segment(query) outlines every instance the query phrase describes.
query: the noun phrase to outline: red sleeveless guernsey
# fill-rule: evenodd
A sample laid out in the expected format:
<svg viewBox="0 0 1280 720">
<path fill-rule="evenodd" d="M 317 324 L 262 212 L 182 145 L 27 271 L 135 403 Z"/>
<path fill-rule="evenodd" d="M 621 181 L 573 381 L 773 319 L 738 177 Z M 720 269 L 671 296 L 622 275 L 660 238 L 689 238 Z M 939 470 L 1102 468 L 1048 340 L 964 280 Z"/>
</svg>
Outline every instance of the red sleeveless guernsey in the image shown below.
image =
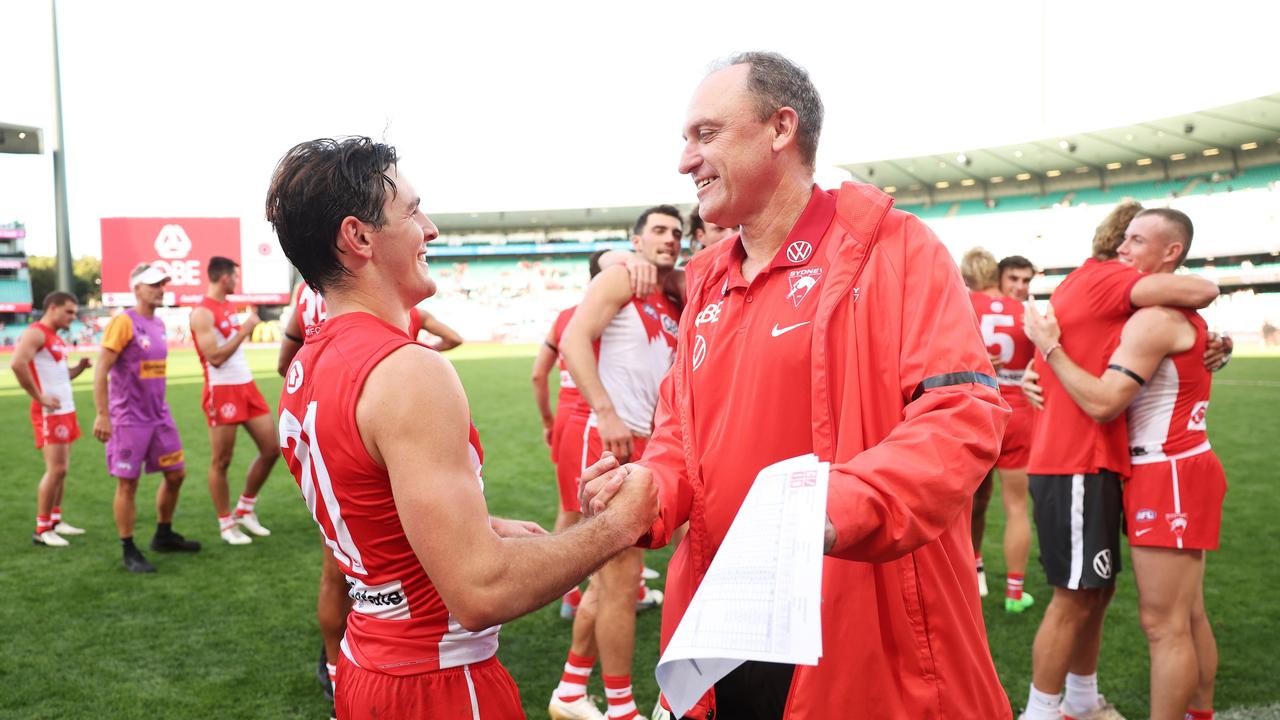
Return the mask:
<svg viewBox="0 0 1280 720">
<path fill-rule="evenodd" d="M 354 602 L 342 646 L 346 658 L 363 669 L 395 675 L 411 675 L 483 661 L 497 653 L 498 626 L 472 633 L 464 629 L 449 613 L 406 538 L 397 513 L 387 471 L 372 460 L 360 437 L 354 414 L 361 390 L 371 370 L 390 353 L 412 342 L 403 331 L 370 314 L 356 312 L 325 321 L 307 340 L 288 369 L 281 395 L 279 430 L 283 455 L 324 538 L 346 576 Z M 473 424 L 470 433 L 471 458 L 480 486 L 483 449 Z"/>
<path fill-rule="evenodd" d="M 1195 455 L 1210 449 L 1205 423 L 1212 382 L 1210 372 L 1204 367 L 1203 358 L 1207 342 L 1207 324 L 1196 311 L 1178 308 L 1195 329 L 1195 341 L 1188 350 L 1165 358 L 1129 406 L 1128 413 L 1130 453 L 1133 464 L 1160 462 L 1176 457 Z"/>
</svg>

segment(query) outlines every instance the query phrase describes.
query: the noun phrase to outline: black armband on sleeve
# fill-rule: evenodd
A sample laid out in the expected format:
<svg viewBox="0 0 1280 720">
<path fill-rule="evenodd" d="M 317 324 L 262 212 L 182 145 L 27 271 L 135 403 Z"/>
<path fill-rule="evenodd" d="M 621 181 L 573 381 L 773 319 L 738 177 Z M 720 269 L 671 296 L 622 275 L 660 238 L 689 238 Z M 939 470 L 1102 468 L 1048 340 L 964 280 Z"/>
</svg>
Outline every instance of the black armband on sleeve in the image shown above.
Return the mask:
<svg viewBox="0 0 1280 720">
<path fill-rule="evenodd" d="M 287 339 L 299 344 L 304 344 L 304 339 L 296 337 L 288 332 L 283 332 L 283 336 Z"/>
<path fill-rule="evenodd" d="M 926 378 L 919 383 L 913 392 L 911 399 L 914 403 L 925 391 L 945 386 L 975 383 L 985 385 L 998 390 L 998 384 L 994 377 L 981 373 L 972 371 L 948 373 Z"/>
<path fill-rule="evenodd" d="M 1127 376 L 1136 382 L 1140 387 L 1145 385 L 1145 380 L 1136 373 L 1122 366 L 1113 363 L 1108 365 L 1106 369 L 1114 370 Z"/>
<path fill-rule="evenodd" d="M 559 350 L 557 346 L 551 342 L 544 340 L 544 345 L 550 349 L 554 352 L 558 354 Z"/>
</svg>

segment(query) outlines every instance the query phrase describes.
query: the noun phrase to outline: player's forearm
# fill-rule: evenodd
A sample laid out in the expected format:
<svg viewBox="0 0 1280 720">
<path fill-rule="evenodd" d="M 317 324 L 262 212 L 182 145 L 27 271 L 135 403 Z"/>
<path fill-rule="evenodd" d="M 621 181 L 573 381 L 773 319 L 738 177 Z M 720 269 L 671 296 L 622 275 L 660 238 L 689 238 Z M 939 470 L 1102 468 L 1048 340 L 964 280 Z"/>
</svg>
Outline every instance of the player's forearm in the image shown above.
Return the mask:
<svg viewBox="0 0 1280 720">
<path fill-rule="evenodd" d="M 1065 349 L 1059 348 L 1051 353 L 1048 359 L 1049 364 L 1073 401 L 1088 415 L 1097 422 L 1104 423 L 1113 419 L 1123 410 L 1124 405 L 1118 404 L 1116 394 L 1107 392 L 1102 380 L 1079 367 L 1067 354 Z"/>
<path fill-rule="evenodd" d="M 30 368 L 23 364 L 17 364 L 16 358 L 14 363 L 11 367 L 21 388 L 34 400 L 40 402 L 40 392 L 30 372 Z"/>
<path fill-rule="evenodd" d="M 598 416 L 609 416 L 615 414 L 614 405 L 599 376 L 597 364 L 588 338 L 575 336 L 566 333 L 561 342 L 561 349 L 565 360 L 565 364 L 576 386 L 586 401 Z"/>
<path fill-rule="evenodd" d="M 1165 273 L 1154 273 L 1144 277 L 1136 283 L 1130 293 L 1130 301 L 1135 307 L 1168 306 L 1192 308 L 1202 308 L 1207 306 L 1217 298 L 1220 292 L 1218 286 L 1208 279 L 1192 275 L 1177 275 Z"/>
<path fill-rule="evenodd" d="M 88 366 L 84 365 L 77 365 L 69 369 L 69 379 L 74 380 L 79 377 Z"/>
<path fill-rule="evenodd" d="M 545 605 L 569 590 L 610 558 L 631 545 L 636 538 L 616 512 L 607 512 L 555 535 L 517 538 L 496 538 L 489 564 L 471 579 L 468 594 L 457 607 L 449 607 L 464 628 L 474 631 L 513 620 Z"/>
<path fill-rule="evenodd" d="M 95 370 L 93 394 L 96 413 L 100 416 L 106 416 L 109 410 L 108 397 L 108 375 L 109 366 L 104 362 L 99 362 Z"/>
<path fill-rule="evenodd" d="M 536 405 L 543 420 L 547 421 L 554 418 L 554 414 L 550 405 L 549 398 L 549 385 L 545 376 L 539 377 L 536 374 L 532 379 L 533 391 Z"/>
</svg>

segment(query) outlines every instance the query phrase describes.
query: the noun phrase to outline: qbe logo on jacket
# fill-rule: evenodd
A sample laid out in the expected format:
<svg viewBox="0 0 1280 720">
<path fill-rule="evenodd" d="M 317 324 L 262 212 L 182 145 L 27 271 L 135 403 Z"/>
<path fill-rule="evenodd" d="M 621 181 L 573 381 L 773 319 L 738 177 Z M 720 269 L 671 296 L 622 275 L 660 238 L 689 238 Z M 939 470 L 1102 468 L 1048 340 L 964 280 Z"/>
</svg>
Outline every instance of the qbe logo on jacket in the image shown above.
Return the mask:
<svg viewBox="0 0 1280 720">
<path fill-rule="evenodd" d="M 197 286 L 202 284 L 201 260 L 197 259 L 187 259 L 193 249 L 193 244 L 183 227 L 178 224 L 166 224 L 160 230 L 154 242 L 154 248 L 160 259 L 150 264 L 166 272 L 170 279 L 170 283 L 175 286 Z"/>
</svg>

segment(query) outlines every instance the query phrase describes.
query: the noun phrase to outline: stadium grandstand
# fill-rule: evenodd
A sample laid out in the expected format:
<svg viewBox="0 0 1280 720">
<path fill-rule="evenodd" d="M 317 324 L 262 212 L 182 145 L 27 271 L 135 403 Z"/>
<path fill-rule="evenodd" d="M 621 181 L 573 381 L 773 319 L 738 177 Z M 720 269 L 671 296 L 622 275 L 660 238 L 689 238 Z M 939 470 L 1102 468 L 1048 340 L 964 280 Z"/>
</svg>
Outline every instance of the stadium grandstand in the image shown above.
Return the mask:
<svg viewBox="0 0 1280 720">
<path fill-rule="evenodd" d="M 1033 282 L 1032 293 L 1042 299 L 1088 255 L 1094 228 L 1115 204 L 1130 198 L 1149 206 L 1171 206 L 1188 213 L 1196 224 L 1196 237 L 1184 271 L 1207 275 L 1223 287 L 1224 297 L 1205 313 L 1212 325 L 1246 343 L 1276 342 L 1272 328 L 1280 324 L 1280 93 L 1196 112 L 1130 125 L 1003 146 L 840 165 L 856 180 L 874 184 L 895 197 L 896 206 L 926 220 L 957 259 L 967 248 L 982 245 L 998 256 L 1025 255 L 1044 271 Z M 587 282 L 586 258 L 597 249 L 629 248 L 630 223 L 645 207 L 632 207 L 437 214 L 432 215 L 443 236 L 429 251 L 440 292 L 428 305 L 474 340 L 536 342 L 560 308 L 575 304 Z"/>
</svg>

